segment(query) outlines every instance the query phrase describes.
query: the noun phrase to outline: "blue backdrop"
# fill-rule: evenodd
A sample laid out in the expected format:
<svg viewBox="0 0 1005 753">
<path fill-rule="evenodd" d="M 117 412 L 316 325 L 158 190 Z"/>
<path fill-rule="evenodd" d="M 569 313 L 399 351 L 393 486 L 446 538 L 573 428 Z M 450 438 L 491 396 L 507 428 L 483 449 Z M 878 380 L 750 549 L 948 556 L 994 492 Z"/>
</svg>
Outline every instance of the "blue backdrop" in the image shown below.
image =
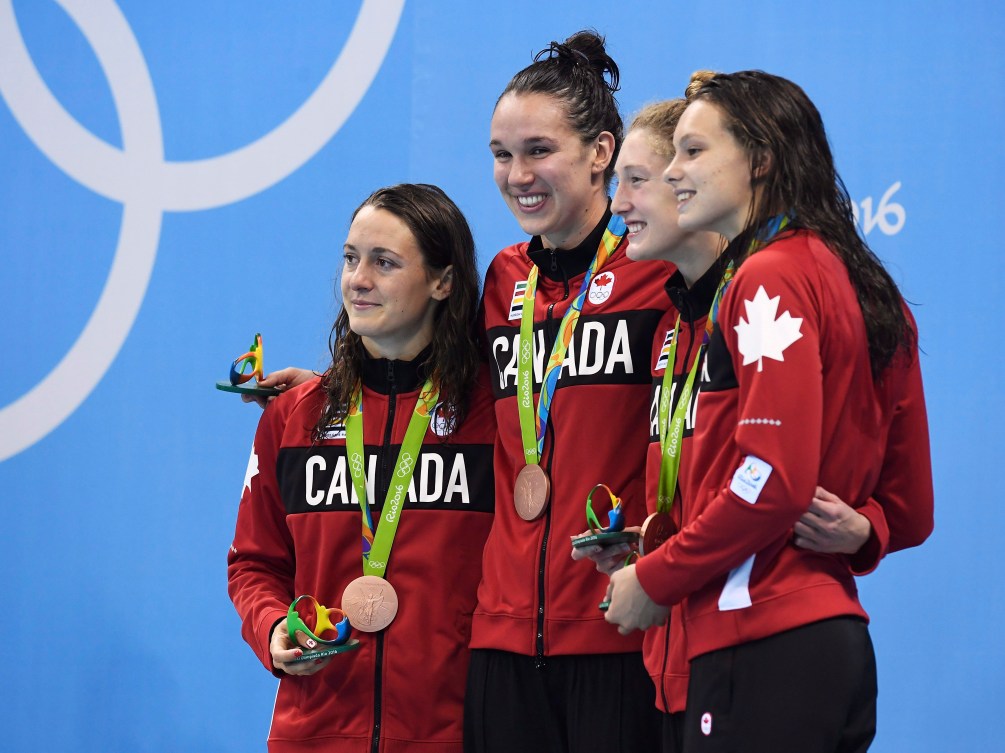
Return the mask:
<svg viewBox="0 0 1005 753">
<path fill-rule="evenodd" d="M 606 1 L 580 0 L 574 6 L 525 0 L 485 6 L 451 0 L 277 3 L 210 0 L 0 0 L 0 350 L 6 387 L 0 399 L 0 492 L 8 514 L 0 525 L 0 618 L 8 645 L 0 707 L 0 748 L 5 750 L 152 751 L 263 749 L 276 683 L 244 645 L 226 590 L 225 562 L 258 410 L 212 388 L 255 331 L 263 332 L 268 371 L 291 363 L 320 368 L 335 307 L 333 287 L 349 213 L 374 187 L 402 181 L 436 182 L 458 201 L 474 228 L 483 270 L 494 251 L 522 236 L 492 185 L 487 125 L 497 94 L 534 51 L 587 25 L 604 31 L 624 77 L 619 99 L 627 116 L 647 101 L 680 95 L 692 69 L 762 68 L 797 80 L 820 107 L 867 237 L 912 302 L 920 326 L 936 480 L 936 532 L 922 548 L 892 556 L 859 585 L 872 622 L 880 670 L 880 727 L 874 751 L 1000 751 L 996 727 L 1005 689 L 1002 631 L 1005 510 L 994 501 L 1003 440 L 1002 357 L 991 326 L 1005 316 L 993 242 L 1005 164 L 1005 62 L 1000 43 L 1005 7 L 999 2 L 804 2 L 626 3 L 617 18 Z"/>
</svg>

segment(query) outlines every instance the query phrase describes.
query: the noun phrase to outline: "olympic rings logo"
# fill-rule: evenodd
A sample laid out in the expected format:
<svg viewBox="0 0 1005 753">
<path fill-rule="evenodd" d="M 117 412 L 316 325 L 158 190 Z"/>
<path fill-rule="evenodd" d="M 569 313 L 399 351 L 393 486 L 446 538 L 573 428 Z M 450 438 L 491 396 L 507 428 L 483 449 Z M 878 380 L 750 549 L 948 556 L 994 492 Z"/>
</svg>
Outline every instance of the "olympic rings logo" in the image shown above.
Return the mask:
<svg viewBox="0 0 1005 753">
<path fill-rule="evenodd" d="M 383 63 L 401 16 L 404 0 L 364 0 L 344 47 L 318 87 L 287 120 L 255 142 L 216 157 L 190 161 L 166 161 L 157 98 L 145 59 L 129 23 L 114 0 L 54 0 L 78 27 L 93 50 L 109 85 L 123 138 L 121 151 L 89 132 L 64 109 L 41 78 L 20 33 L 11 0 L 0 0 L 0 92 L 17 122 L 39 150 L 61 170 L 84 187 L 123 204 L 121 232 L 109 275 L 95 308 L 76 341 L 59 363 L 33 388 L 0 410 L 0 462 L 35 444 L 67 419 L 97 386 L 117 356 L 138 314 L 152 273 L 164 211 L 198 211 L 225 206 L 269 189 L 308 162 L 339 130 L 362 99 Z"/>
<path fill-rule="evenodd" d="M 401 455 L 399 462 L 400 466 L 396 474 L 400 478 L 404 478 L 411 472 L 415 462 L 415 458 L 410 453 L 406 452 Z"/>
<path fill-rule="evenodd" d="M 358 453 L 353 453 L 350 459 L 352 473 L 359 478 L 363 473 L 363 457 Z"/>
<path fill-rule="evenodd" d="M 531 350 L 532 346 L 532 342 L 529 337 L 526 341 L 521 344 L 521 358 L 527 360 L 531 358 L 532 351 Z"/>
</svg>

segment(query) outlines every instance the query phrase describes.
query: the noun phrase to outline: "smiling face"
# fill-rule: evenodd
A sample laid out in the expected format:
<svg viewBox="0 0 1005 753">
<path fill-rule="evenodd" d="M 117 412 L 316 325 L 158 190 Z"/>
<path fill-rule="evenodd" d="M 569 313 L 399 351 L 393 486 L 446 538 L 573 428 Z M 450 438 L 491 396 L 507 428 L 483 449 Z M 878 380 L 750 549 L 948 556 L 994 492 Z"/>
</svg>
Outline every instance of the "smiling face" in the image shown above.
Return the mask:
<svg viewBox="0 0 1005 753">
<path fill-rule="evenodd" d="M 748 155 L 727 128 L 720 107 L 701 99 L 688 105 L 677 126 L 674 137 L 676 153 L 664 176 L 676 193 L 680 227 L 687 230 L 712 230 L 732 240 L 743 230 L 756 197 Z"/>
<path fill-rule="evenodd" d="M 618 181 L 611 209 L 625 220 L 629 231 L 628 256 L 634 260 L 669 259 L 669 255 L 687 234 L 678 225 L 676 197 L 672 187 L 662 179 L 670 159 L 653 149 L 653 135 L 647 128 L 634 128 L 626 137 L 619 155 L 615 171 Z"/>
<path fill-rule="evenodd" d="M 612 204 L 612 210 L 624 219 L 629 229 L 628 256 L 634 260 L 662 260 L 674 263 L 682 273 L 687 284 L 693 284 L 712 264 L 722 246 L 720 235 L 711 232 L 683 230 L 678 223 L 677 201 L 673 188 L 662 178 L 670 160 L 658 150 L 659 141 L 650 130 L 644 127 L 635 127 L 627 135 L 619 155 L 616 170 L 618 185 Z"/>
<path fill-rule="evenodd" d="M 608 206 L 603 174 L 613 155 L 614 138 L 608 131 L 586 144 L 569 124 L 564 105 L 552 96 L 538 93 L 524 94 L 509 93 L 502 97 L 493 114 L 490 132 L 490 146 L 494 159 L 494 179 L 508 207 L 526 233 L 541 236 L 546 247 L 573 248 L 585 239 L 601 219 Z"/>
<path fill-rule="evenodd" d="M 351 330 L 360 336 L 364 346 L 371 356 L 410 360 L 432 341 L 435 307 L 450 295 L 450 266 L 440 272 L 428 268 L 421 250 L 412 232 L 404 222 L 390 211 L 364 205 L 353 220 L 344 247 L 344 260 L 341 278 L 341 291 Z"/>
</svg>

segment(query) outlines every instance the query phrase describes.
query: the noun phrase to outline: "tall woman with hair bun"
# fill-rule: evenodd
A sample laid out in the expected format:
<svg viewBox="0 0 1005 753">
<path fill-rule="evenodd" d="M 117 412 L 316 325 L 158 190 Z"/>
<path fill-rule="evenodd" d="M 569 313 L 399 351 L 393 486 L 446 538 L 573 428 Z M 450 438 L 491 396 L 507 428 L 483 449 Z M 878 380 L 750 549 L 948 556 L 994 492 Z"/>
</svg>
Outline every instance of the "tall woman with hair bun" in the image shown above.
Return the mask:
<svg viewBox="0 0 1005 753">
<path fill-rule="evenodd" d="M 718 276 L 692 439 L 680 467 L 682 530 L 651 554 L 613 574 L 609 618 L 625 632 L 662 623 L 668 607 L 681 603 L 690 667 L 683 750 L 812 753 L 866 751 L 875 734 L 876 668 L 864 610 L 859 602 L 853 577 L 859 561 L 923 542 L 932 530 L 933 493 L 926 418 L 914 322 L 891 278 L 855 230 L 849 197 L 836 171 L 819 113 L 802 90 L 790 81 L 758 71 L 716 75 L 701 83 L 678 123 L 673 140 L 676 153 L 665 174 L 676 194 L 680 229 L 721 233 L 730 243 L 714 265 Z M 888 528 L 869 537 L 879 546 L 854 556 L 806 544 L 804 522 L 818 483 L 864 515 L 880 501 L 883 513 L 868 520 Z"/>
<path fill-rule="evenodd" d="M 344 246 L 341 279 L 342 307 L 331 332 L 331 363 L 324 376 L 290 388 L 267 405 L 256 433 L 228 560 L 229 592 L 242 621 L 242 633 L 266 669 L 281 678 L 268 739 L 269 751 L 345 751 L 349 753 L 462 751 L 462 717 L 471 613 L 474 608 L 483 544 L 491 523 L 493 506 L 492 455 L 495 432 L 493 409 L 473 326 L 479 297 L 473 238 L 462 212 L 438 187 L 407 183 L 377 190 L 354 212 Z M 337 640 L 350 623 L 358 648 L 335 655 L 310 656 L 320 640 Z M 310 599 L 347 613 L 338 633 L 323 633 Z M 310 607 L 303 616 L 312 636 L 296 628 L 302 609 L 292 610 L 292 602 Z"/>
<path fill-rule="evenodd" d="M 661 286 L 670 268 L 662 263 L 633 263 L 626 257 L 626 225 L 610 211 L 608 189 L 624 130 L 616 101 L 619 71 L 596 32 L 582 31 L 561 43 L 553 42 L 511 80 L 496 103 L 489 134 L 495 180 L 505 203 L 530 239 L 505 248 L 494 258 L 486 277 L 482 307 L 499 430 L 495 455 L 496 515 L 486 546 L 472 633 L 472 658 L 466 702 L 465 734 L 469 751 L 655 751 L 659 745 L 659 719 L 654 707 L 654 690 L 641 662 L 641 635 L 622 636 L 606 622 L 599 606 L 608 585 L 607 576 L 571 561 L 568 540 L 586 527 L 585 504 L 591 489 L 602 482 L 624 499 L 628 523 L 638 525 L 644 519 L 646 435 L 640 429 L 649 418 L 649 350 L 665 301 Z"/>
</svg>

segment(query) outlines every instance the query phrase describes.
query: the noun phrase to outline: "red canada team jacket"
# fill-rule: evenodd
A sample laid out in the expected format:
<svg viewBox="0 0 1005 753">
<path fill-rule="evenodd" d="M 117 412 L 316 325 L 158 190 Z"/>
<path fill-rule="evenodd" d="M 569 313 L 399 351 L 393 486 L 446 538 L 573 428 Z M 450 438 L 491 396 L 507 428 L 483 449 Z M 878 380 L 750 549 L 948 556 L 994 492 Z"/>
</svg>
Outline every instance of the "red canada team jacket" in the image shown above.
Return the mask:
<svg viewBox="0 0 1005 753">
<path fill-rule="evenodd" d="M 927 425 L 917 352 L 899 356 L 876 386 L 872 379 L 862 314 L 842 263 L 813 234 L 801 231 L 786 234 L 744 262 L 724 297 L 701 375 L 701 390 L 689 419 L 697 429 L 683 450 L 681 479 L 683 531 L 655 552 L 639 561 L 636 570 L 643 588 L 657 602 L 670 605 L 682 602 L 687 657 L 760 638 L 835 615 L 867 616 L 858 601 L 853 573 L 870 571 L 885 552 L 920 544 L 933 529 L 933 498 Z M 792 544 L 792 526 L 807 508 L 817 482 L 871 518 L 875 535 L 866 549 L 854 558 L 803 551 Z M 674 672 L 652 665 L 675 698 Z M 660 630 L 654 631 L 646 658 L 658 661 Z M 679 665 L 671 644 L 669 665 Z M 670 699 L 668 711 L 683 708 Z"/>
<path fill-rule="evenodd" d="M 523 521 L 512 505 L 515 477 L 524 464 L 516 396 L 517 360 L 521 294 L 519 290 L 533 264 L 526 242 L 505 248 L 494 259 L 486 275 L 483 302 L 489 359 L 499 433 L 495 452 L 496 516 L 485 548 L 484 567 L 473 624 L 471 647 L 497 649 L 527 655 L 621 653 L 641 650 L 641 635 L 621 637 L 598 608 L 609 581 L 589 563 L 571 560 L 570 537 L 586 530 L 585 502 L 595 484 L 604 482 L 624 500 L 628 525 L 639 525 L 645 517 L 645 464 L 649 387 L 649 354 L 655 326 L 666 306 L 661 284 L 668 274 L 667 264 L 629 261 L 624 241 L 591 286 L 556 389 L 541 464 L 551 479 L 551 500 L 547 512 L 535 522 Z M 557 252 L 531 251 L 541 269 L 535 303 L 535 406 L 543 368 L 561 320 L 580 287 L 610 214 L 578 249 Z M 598 516 L 606 522 L 605 508 L 597 505 Z"/>
<path fill-rule="evenodd" d="M 491 396 L 482 380 L 463 426 L 444 443 L 444 425 L 435 415 L 425 437 L 389 559 L 387 575 L 400 600 L 395 622 L 379 634 L 352 632 L 363 644 L 360 649 L 333 657 L 324 669 L 311 677 L 281 675 L 268 746 L 273 751 L 329 750 L 371 752 L 375 738 L 384 753 L 461 751 L 463 704 L 471 618 L 480 571 L 482 547 L 492 521 L 493 501 L 491 466 L 495 428 Z M 236 532 L 228 560 L 229 591 L 242 621 L 242 634 L 268 670 L 273 670 L 269 646 L 270 633 L 296 595 L 311 594 L 328 607 L 340 605 L 343 588 L 361 573 L 361 515 L 346 462 L 344 429 L 335 426 L 321 444 L 312 444 L 311 435 L 324 399 L 317 379 L 279 396 L 266 408 L 259 425 L 238 514 Z M 384 497 L 421 384 L 413 364 L 368 359 L 364 372 L 363 425 L 367 479 L 372 516 L 379 532 Z"/>
</svg>

